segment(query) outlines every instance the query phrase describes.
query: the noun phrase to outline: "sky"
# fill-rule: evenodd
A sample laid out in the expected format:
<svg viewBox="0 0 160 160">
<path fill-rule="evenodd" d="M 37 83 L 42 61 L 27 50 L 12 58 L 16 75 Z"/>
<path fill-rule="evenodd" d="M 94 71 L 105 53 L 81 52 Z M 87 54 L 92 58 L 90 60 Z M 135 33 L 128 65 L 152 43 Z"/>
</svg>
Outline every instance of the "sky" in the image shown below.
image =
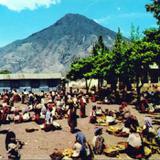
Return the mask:
<svg viewBox="0 0 160 160">
<path fill-rule="evenodd" d="M 41 30 L 55 23 L 59 19 L 68 13 L 76 13 L 81 14 L 89 18 L 94 20 L 98 23 L 112 30 L 117 32 L 119 26 L 121 31 L 124 36 L 128 37 L 130 36 L 131 24 L 135 26 L 139 26 L 141 32 L 147 28 L 156 27 L 156 22 L 151 13 L 147 13 L 145 9 L 145 4 L 150 3 L 152 0 L 0 0 L 0 47 L 4 46 L 16 40 L 22 39 L 27 37 L 32 34 Z"/>
</svg>

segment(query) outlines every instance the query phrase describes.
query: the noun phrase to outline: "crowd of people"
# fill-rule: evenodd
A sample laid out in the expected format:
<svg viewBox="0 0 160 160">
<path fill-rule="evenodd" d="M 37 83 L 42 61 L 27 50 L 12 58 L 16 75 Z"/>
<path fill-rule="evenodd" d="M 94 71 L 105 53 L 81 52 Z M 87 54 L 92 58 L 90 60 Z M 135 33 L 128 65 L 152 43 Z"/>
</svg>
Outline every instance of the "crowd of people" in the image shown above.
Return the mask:
<svg viewBox="0 0 160 160">
<path fill-rule="evenodd" d="M 77 159 L 87 160 L 92 159 L 94 154 L 99 154 L 100 155 L 105 153 L 105 151 L 108 147 L 103 134 L 103 128 L 106 127 L 106 131 L 111 134 L 115 136 L 123 137 L 127 137 L 128 139 L 125 146 L 125 151 L 130 157 L 137 158 L 142 158 L 146 156 L 145 147 L 147 147 L 151 150 L 159 149 L 160 139 L 160 128 L 155 128 L 152 123 L 152 119 L 149 117 L 144 118 L 145 126 L 140 126 L 139 122 L 136 116 L 132 114 L 128 106 L 127 102 L 122 101 L 120 106 L 118 110 L 112 110 L 104 109 L 96 103 L 96 96 L 94 91 L 89 95 L 77 89 L 76 90 L 65 93 L 61 90 L 57 91 L 52 91 L 45 93 L 43 90 L 39 93 L 34 93 L 30 91 L 25 90 L 21 93 L 18 93 L 15 89 L 11 92 L 4 90 L 0 97 L 2 103 L 0 106 L 0 125 L 3 125 L 11 123 L 23 123 L 32 121 L 38 124 L 41 129 L 47 132 L 62 129 L 61 125 L 55 120 L 60 119 L 66 119 L 68 123 L 69 130 L 72 134 L 75 133 L 75 142 L 73 147 L 73 151 L 72 158 L 76 160 Z M 95 129 L 92 144 L 89 144 L 85 136 L 81 131 L 77 132 L 77 118 L 86 118 L 86 107 L 91 100 L 93 106 L 89 115 L 89 123 L 95 125 Z M 20 141 L 17 141 L 15 133 L 9 130 L 6 136 L 6 149 L 8 154 L 8 158 L 13 159 L 20 159 L 19 148 L 21 148 Z M 154 146 L 158 146 L 156 149 L 149 146 L 154 142 Z M 117 123 L 120 127 L 116 129 Z M 157 98 L 160 93 L 156 93 Z M 100 126 L 103 124 L 102 128 L 96 126 Z M 142 102 L 137 105 L 142 105 Z M 104 97 L 104 102 L 106 99 Z M 147 99 L 147 96 L 144 97 Z M 150 100 L 148 97 L 148 101 Z M 115 130 L 113 129 L 115 126 Z"/>
</svg>

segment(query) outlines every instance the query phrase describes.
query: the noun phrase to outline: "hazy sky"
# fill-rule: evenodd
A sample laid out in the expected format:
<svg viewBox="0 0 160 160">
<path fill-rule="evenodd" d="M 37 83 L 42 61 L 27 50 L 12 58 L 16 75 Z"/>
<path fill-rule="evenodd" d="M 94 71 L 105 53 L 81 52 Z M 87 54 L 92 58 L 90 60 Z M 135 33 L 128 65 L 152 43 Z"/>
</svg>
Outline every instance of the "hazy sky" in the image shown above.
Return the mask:
<svg viewBox="0 0 160 160">
<path fill-rule="evenodd" d="M 31 34 L 47 27 L 51 25 L 64 15 L 68 13 L 78 13 L 86 16 L 92 19 L 106 27 L 115 31 L 117 31 L 117 28 L 120 27 L 123 35 L 129 37 L 130 33 L 130 29 L 132 22 L 135 26 L 139 26 L 142 32 L 145 28 L 155 27 L 156 23 L 154 18 L 153 18 L 152 14 L 146 12 L 145 8 L 145 4 L 150 3 L 152 0 L 0 0 L 0 46 L 3 46 L 15 40 L 25 38 Z"/>
</svg>

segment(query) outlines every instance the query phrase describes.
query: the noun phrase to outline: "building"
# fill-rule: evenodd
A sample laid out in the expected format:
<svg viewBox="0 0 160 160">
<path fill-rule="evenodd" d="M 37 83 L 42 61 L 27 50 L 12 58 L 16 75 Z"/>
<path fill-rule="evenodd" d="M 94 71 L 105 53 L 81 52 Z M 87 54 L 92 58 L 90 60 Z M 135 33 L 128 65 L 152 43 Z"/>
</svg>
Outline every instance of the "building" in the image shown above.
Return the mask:
<svg viewBox="0 0 160 160">
<path fill-rule="evenodd" d="M 2 89 L 7 89 L 9 90 L 14 89 L 18 89 L 16 90 L 22 91 L 26 88 L 29 92 L 29 90 L 36 91 L 44 90 L 47 91 L 55 88 L 60 85 L 63 78 L 61 73 L 17 73 L 15 74 L 0 74 L 0 91 L 4 90 Z"/>
</svg>

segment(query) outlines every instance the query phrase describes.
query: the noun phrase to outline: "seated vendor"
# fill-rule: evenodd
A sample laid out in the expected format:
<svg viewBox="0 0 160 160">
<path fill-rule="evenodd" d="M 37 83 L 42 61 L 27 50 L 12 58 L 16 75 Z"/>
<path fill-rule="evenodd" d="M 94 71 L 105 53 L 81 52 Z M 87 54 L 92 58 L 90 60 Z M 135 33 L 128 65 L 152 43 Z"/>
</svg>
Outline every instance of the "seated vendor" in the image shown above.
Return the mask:
<svg viewBox="0 0 160 160">
<path fill-rule="evenodd" d="M 90 123 L 96 123 L 96 105 L 93 105 L 92 108 L 92 110 L 90 114 Z"/>
<path fill-rule="evenodd" d="M 139 133 L 136 133 L 136 129 L 131 129 L 130 132 L 131 132 L 129 136 L 127 142 L 128 140 L 128 145 L 126 149 L 126 152 L 130 157 L 135 158 L 143 158 L 144 154 L 144 149 L 142 143 L 142 139 Z"/>
<path fill-rule="evenodd" d="M 119 116 L 120 116 L 125 119 L 129 117 L 130 115 L 130 111 L 128 107 L 126 102 L 122 102 L 121 106 L 119 108 Z"/>
<path fill-rule="evenodd" d="M 133 129 L 138 127 L 139 125 L 139 123 L 136 117 L 137 116 L 130 115 L 126 120 L 124 124 L 126 125 L 124 126 L 130 129 Z"/>
<path fill-rule="evenodd" d="M 102 136 L 102 128 L 96 128 L 94 133 L 95 137 L 94 135 L 92 142 L 93 148 L 93 150 L 95 154 L 100 154 L 98 155 L 102 154 L 105 147 L 105 142 L 103 137 Z"/>
<path fill-rule="evenodd" d="M 73 153 L 72 158 L 75 160 L 90 160 L 91 158 L 90 159 L 91 153 L 90 155 L 90 150 L 86 141 L 86 137 L 85 136 L 82 132 L 78 132 L 76 135 L 76 140 L 73 147 Z"/>
<path fill-rule="evenodd" d="M 101 107 L 99 105 L 96 110 L 96 115 L 98 116 L 102 116 L 103 115 L 103 111 Z"/>
<path fill-rule="evenodd" d="M 145 121 L 144 127 L 143 128 L 143 132 L 142 133 L 145 138 L 150 141 L 154 140 L 152 139 L 155 138 L 155 129 L 153 127 L 152 123 L 152 119 L 149 117 L 145 117 L 144 121 Z"/>
</svg>

